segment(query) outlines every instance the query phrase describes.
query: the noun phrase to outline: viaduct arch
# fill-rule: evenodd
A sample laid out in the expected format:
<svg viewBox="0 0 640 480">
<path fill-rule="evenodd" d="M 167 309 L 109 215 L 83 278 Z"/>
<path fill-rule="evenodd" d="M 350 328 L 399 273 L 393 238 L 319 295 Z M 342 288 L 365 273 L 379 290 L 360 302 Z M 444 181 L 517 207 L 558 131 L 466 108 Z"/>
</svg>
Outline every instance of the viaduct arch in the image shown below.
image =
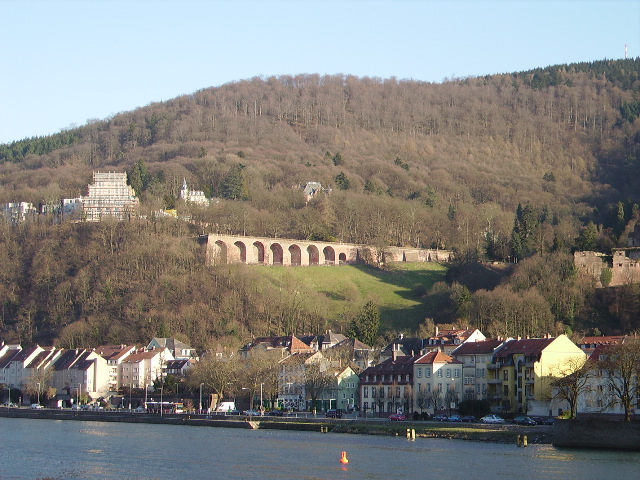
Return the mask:
<svg viewBox="0 0 640 480">
<path fill-rule="evenodd" d="M 201 237 L 207 243 L 207 264 L 211 265 L 216 264 L 238 263 L 292 266 L 327 265 L 334 265 L 352 263 L 357 263 L 360 246 L 351 244 L 320 242 L 313 242 L 290 239 L 259 238 L 253 237 L 218 235 L 211 234 Z"/>
<path fill-rule="evenodd" d="M 303 266 L 353 264 L 361 262 L 366 255 L 371 256 L 376 248 L 357 244 L 306 241 L 291 239 L 238 236 L 210 234 L 199 237 L 202 243 L 206 244 L 206 261 L 208 265 L 235 263 L 292 266 Z M 399 247 L 386 247 L 381 257 L 383 262 L 448 262 L 451 258 L 451 252 L 444 250 L 423 249 Z"/>
</svg>

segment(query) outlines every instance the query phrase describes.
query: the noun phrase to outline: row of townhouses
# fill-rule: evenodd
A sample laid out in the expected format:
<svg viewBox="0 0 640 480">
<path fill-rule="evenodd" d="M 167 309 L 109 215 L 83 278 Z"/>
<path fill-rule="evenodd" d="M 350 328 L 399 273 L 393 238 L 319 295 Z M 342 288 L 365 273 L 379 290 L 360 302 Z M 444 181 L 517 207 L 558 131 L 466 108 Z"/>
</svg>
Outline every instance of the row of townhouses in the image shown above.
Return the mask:
<svg viewBox="0 0 640 480">
<path fill-rule="evenodd" d="M 361 415 L 386 416 L 392 413 L 433 413 L 456 411 L 461 401 L 485 400 L 493 412 L 538 415 L 556 415 L 569 406 L 565 402 L 554 398 L 551 382 L 567 372 L 563 365 L 579 364 L 590 357 L 596 360 L 603 357 L 611 346 L 625 342 L 626 337 L 586 337 L 577 345 L 563 334 L 556 337 L 488 339 L 477 329 L 436 330 L 430 338 L 410 338 L 401 336 L 379 351 L 356 340 L 329 331 L 325 335 L 260 337 L 237 351 L 240 359 L 262 352 L 270 352 L 277 365 L 277 397 L 271 406 L 301 410 L 340 408 L 349 411 L 359 411 Z M 145 348 L 113 344 L 92 349 L 74 349 L 68 350 L 37 346 L 23 349 L 18 345 L 1 345 L 0 350 L 0 384 L 32 394 L 51 387 L 71 398 L 87 395 L 93 399 L 106 397 L 124 387 L 135 389 L 147 388 L 163 375 L 183 375 L 199 359 L 194 349 L 174 339 L 154 338 Z M 589 377 L 590 387 L 585 389 L 577 410 L 584 413 L 621 413 L 620 407 L 612 407 L 607 398 L 610 383 L 601 370 Z M 212 352 L 217 357 L 228 360 L 236 353 Z M 640 397 L 635 406 L 640 413 Z"/>
<path fill-rule="evenodd" d="M 192 348 L 174 339 L 155 338 L 145 347 L 138 347 L 130 345 L 107 345 L 92 349 L 69 349 L 35 346 L 23 348 L 19 345 L 5 344 L 0 345 L 0 383 L 10 389 L 20 389 L 24 395 L 39 396 L 52 389 L 56 391 L 58 398 L 71 401 L 78 400 L 82 397 L 87 397 L 93 400 L 107 397 L 123 387 L 128 387 L 132 389 L 149 387 L 156 380 L 169 374 L 183 374 L 196 361 L 195 352 Z"/>
<path fill-rule="evenodd" d="M 346 410 L 359 410 L 361 414 L 383 416 L 393 413 L 435 413 L 456 410 L 463 400 L 485 400 L 494 413 L 522 413 L 545 416 L 557 415 L 568 408 L 567 403 L 555 397 L 551 382 L 566 373 L 565 364 L 579 364 L 589 357 L 597 358 L 607 346 L 624 342 L 625 337 L 585 337 L 578 346 L 565 335 L 555 337 L 488 339 L 477 329 L 457 329 L 440 331 L 436 329 L 435 335 L 427 339 L 399 337 L 380 352 L 352 339 L 341 339 L 334 334 L 328 336 L 329 341 L 321 345 L 311 345 L 302 337 L 272 337 L 260 339 L 240 351 L 246 356 L 255 348 L 281 348 L 287 351 L 280 362 L 278 402 L 280 406 L 299 409 L 324 408 L 342 408 Z M 622 413 L 622 408 L 610 405 L 606 390 L 607 380 L 601 372 L 589 377 L 590 386 L 585 390 L 577 409 L 583 413 Z M 348 340 L 352 357 L 349 366 L 336 365 L 330 350 L 342 347 Z M 314 387 L 313 376 L 323 371 L 333 380 L 318 393 L 310 392 Z M 640 397 L 635 407 L 640 413 Z"/>
<path fill-rule="evenodd" d="M 498 413 L 523 413 L 531 415 L 557 415 L 568 408 L 567 402 L 556 396 L 551 382 L 568 373 L 567 364 L 580 365 L 589 357 L 594 360 L 594 374 L 589 376 L 578 406 L 578 412 L 596 414 L 607 413 L 620 414 L 624 412 L 620 405 L 612 405 L 610 391 L 611 380 L 598 367 L 598 361 L 610 346 L 624 342 L 625 337 L 585 337 L 578 347 L 566 336 L 525 339 L 485 339 L 480 332 L 469 330 L 448 330 L 426 340 L 400 338 L 386 348 L 392 354 L 377 365 L 369 367 L 360 374 L 359 398 L 361 411 L 381 414 L 419 412 L 432 413 L 455 410 L 462 400 L 486 400 L 492 411 Z M 640 414 L 640 388 L 636 388 L 635 411 Z"/>
</svg>

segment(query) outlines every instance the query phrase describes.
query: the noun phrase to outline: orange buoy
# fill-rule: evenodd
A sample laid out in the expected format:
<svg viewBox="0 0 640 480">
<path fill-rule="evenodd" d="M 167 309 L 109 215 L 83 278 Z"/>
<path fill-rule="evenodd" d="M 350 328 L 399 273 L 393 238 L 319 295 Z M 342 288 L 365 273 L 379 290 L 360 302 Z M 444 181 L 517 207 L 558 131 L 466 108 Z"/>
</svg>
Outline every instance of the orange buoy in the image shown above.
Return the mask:
<svg viewBox="0 0 640 480">
<path fill-rule="evenodd" d="M 349 462 L 349 460 L 348 460 L 346 451 L 344 451 L 343 450 L 342 455 L 340 462 L 344 464 L 350 463 Z"/>
</svg>

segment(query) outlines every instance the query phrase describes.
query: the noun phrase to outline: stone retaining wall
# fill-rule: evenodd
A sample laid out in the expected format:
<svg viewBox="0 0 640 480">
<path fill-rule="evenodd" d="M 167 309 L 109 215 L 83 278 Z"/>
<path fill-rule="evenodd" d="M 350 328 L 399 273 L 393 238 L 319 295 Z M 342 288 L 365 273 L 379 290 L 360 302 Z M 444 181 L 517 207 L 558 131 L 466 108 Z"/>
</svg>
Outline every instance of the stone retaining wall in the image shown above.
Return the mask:
<svg viewBox="0 0 640 480">
<path fill-rule="evenodd" d="M 630 422 L 595 419 L 562 420 L 557 419 L 555 423 L 552 442 L 554 446 L 608 449 L 616 449 L 640 451 L 640 422 L 636 421 Z"/>
</svg>

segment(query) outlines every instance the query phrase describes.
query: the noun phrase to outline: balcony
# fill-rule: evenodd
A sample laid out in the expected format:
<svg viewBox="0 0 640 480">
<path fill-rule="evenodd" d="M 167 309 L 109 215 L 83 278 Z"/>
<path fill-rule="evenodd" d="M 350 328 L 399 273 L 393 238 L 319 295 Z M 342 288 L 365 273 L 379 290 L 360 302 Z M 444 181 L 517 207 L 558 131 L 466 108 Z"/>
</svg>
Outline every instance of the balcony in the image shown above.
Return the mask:
<svg viewBox="0 0 640 480">
<path fill-rule="evenodd" d="M 501 366 L 500 362 L 496 363 L 488 364 L 487 367 L 488 370 L 498 370 L 502 367 Z"/>
<path fill-rule="evenodd" d="M 502 379 L 488 379 L 487 382 L 487 384 L 492 385 L 499 385 L 503 383 Z"/>
</svg>

